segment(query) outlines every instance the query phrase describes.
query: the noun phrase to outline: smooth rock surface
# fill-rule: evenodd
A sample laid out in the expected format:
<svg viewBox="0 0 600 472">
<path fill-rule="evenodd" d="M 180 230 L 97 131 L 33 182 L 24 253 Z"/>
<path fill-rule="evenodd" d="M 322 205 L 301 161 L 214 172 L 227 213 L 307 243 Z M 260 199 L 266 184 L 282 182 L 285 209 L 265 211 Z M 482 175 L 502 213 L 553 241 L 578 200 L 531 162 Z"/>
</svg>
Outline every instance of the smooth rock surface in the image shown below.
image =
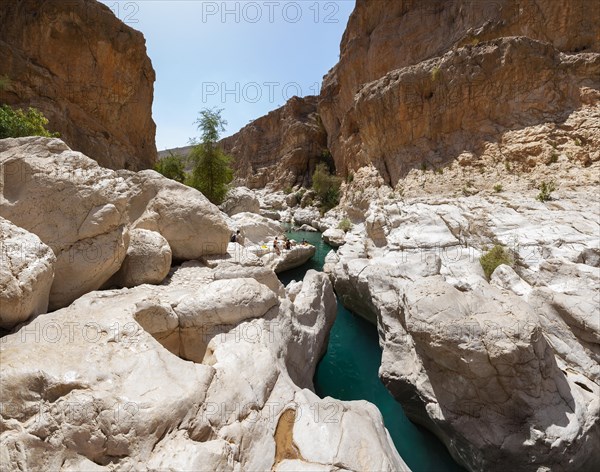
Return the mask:
<svg viewBox="0 0 600 472">
<path fill-rule="evenodd" d="M 112 279 L 116 284 L 122 287 L 133 287 L 137 285 L 148 284 L 158 284 L 162 282 L 168 274 L 171 267 L 172 257 L 172 252 L 167 240 L 157 232 L 141 229 L 134 229 L 130 231 L 130 240 L 126 256 L 119 270 Z"/>
<path fill-rule="evenodd" d="M 235 187 L 228 191 L 224 201 L 219 208 L 230 216 L 244 212 L 255 213 L 259 213 L 260 209 L 260 204 L 258 199 L 251 190 L 246 187 Z"/>
<path fill-rule="evenodd" d="M 175 259 L 195 259 L 207 254 L 226 253 L 230 232 L 223 214 L 199 192 L 162 176 L 154 171 L 131 172 L 123 170 L 116 172 L 99 166 L 96 162 L 80 153 L 72 151 L 59 139 L 32 137 L 0 140 L 0 169 L 2 181 L 0 204 L 0 216 L 37 235 L 56 254 L 55 278 L 51 289 L 49 307 L 53 309 L 66 306 L 81 295 L 101 287 L 119 270 L 127 254 L 130 229 L 146 229 L 160 233 L 168 242 Z"/>
<path fill-rule="evenodd" d="M 246 246 L 251 245 L 257 245 L 271 241 L 277 236 L 280 240 L 284 232 L 280 223 L 271 219 L 267 218 L 263 216 L 251 213 L 239 213 L 231 217 L 230 224 L 234 231 L 240 230 Z"/>
<path fill-rule="evenodd" d="M 334 470 L 362 470 L 370 464 L 389 472 L 409 470 L 394 449 L 378 411 L 369 403 L 321 399 L 301 385 L 311 385 L 314 370 L 335 317 L 336 305 L 331 284 L 325 274 L 309 271 L 297 286 L 293 300 L 246 276 L 257 268 L 237 266 L 234 278 L 215 279 L 217 272 L 227 268 L 226 262 L 213 269 L 198 263 L 188 263 L 174 270 L 162 286 L 146 286 L 86 294 L 70 306 L 38 318 L 0 342 L 1 368 L 0 400 L 3 405 L 0 456 L 8 464 L 18 464 L 23 470 L 78 470 L 119 471 L 154 469 L 169 470 L 289 470 L 290 464 Z M 340 421 L 325 421 L 332 408 Z M 38 332 L 37 343 L 28 340 Z"/>
<path fill-rule="evenodd" d="M 318 227 L 318 222 L 320 218 L 320 212 L 315 208 L 306 207 L 308 208 L 300 208 L 296 209 L 293 213 L 294 225 L 301 226 L 305 224 L 314 227 Z"/>
<path fill-rule="evenodd" d="M 50 290 L 54 277 L 54 266 L 56 258 L 52 250 L 35 235 L 14 225 L 9 221 L 0 216 L 0 328 L 9 329 L 33 316 L 47 311 Z"/>
<path fill-rule="evenodd" d="M 333 247 L 337 247 L 342 246 L 345 242 L 345 238 L 346 234 L 343 230 L 339 229 L 330 228 L 323 232 L 322 237 L 325 243 L 326 243 Z"/>
<path fill-rule="evenodd" d="M 527 194 L 480 195 L 455 199 L 433 196 L 392 201 L 374 200 L 365 214 L 365 223 L 357 223 L 346 237 L 346 244 L 326 258 L 325 270 L 331 274 L 338 295 L 346 306 L 377 323 L 383 350 L 380 377 L 411 419 L 428 427 L 443 440 L 456 460 L 471 470 L 574 470 L 592 470 L 600 460 L 599 452 L 593 445 L 600 441 L 600 359 L 597 354 L 600 337 L 599 306 L 600 274 L 595 266 L 574 262 L 600 245 L 599 203 L 595 185 L 580 185 L 579 191 L 569 192 L 548 206 L 536 201 L 534 190 Z M 519 264 L 498 266 L 487 282 L 478 258 L 495 243 L 512 250 Z"/>
</svg>

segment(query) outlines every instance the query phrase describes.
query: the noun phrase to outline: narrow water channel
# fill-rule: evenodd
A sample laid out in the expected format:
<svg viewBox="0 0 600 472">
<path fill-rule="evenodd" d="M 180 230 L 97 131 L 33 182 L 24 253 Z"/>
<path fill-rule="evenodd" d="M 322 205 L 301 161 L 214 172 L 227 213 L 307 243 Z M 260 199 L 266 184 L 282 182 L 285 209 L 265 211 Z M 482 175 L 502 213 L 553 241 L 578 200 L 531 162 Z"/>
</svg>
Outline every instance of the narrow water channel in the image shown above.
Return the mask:
<svg viewBox="0 0 600 472">
<path fill-rule="evenodd" d="M 318 365 L 314 379 L 316 393 L 322 397 L 328 396 L 342 400 L 366 400 L 376 405 L 382 413 L 385 424 L 399 453 L 413 472 L 451 472 L 464 470 L 455 463 L 442 443 L 430 432 L 408 420 L 400 404 L 396 402 L 379 379 L 378 374 L 382 353 L 379 343 L 376 327 L 364 319 L 351 313 L 338 301 L 337 317 L 331 332 L 327 352 Z M 300 241 L 304 239 L 317 247 L 316 255 L 303 266 L 280 274 L 281 281 L 286 284 L 293 280 L 302 280 L 308 269 L 322 270 L 325 256 L 332 249 L 321 240 L 321 233 L 309 232 L 287 232 L 288 237 Z"/>
</svg>

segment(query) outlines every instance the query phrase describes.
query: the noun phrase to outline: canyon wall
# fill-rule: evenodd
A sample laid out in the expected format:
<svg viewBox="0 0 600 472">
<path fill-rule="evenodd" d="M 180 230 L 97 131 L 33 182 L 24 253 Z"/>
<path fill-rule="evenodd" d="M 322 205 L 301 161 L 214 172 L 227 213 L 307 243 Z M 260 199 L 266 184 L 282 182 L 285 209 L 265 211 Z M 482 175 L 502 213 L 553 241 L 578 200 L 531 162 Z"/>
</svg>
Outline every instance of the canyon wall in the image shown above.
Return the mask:
<svg viewBox="0 0 600 472">
<path fill-rule="evenodd" d="M 49 120 L 49 129 L 59 132 L 63 140 L 74 149 L 91 156 L 103 166 L 115 169 L 124 168 L 137 170 L 151 167 L 156 159 L 155 131 L 156 127 L 151 114 L 155 73 L 147 55 L 144 36 L 118 19 L 108 7 L 94 0 L 44 1 L 38 0 L 8 1 L 0 10 L 0 75 L 9 78 L 8 86 L 0 94 L 0 102 L 20 107 L 33 106 L 42 111 Z"/>
<path fill-rule="evenodd" d="M 411 168 L 442 164 L 466 152 L 477 154 L 484 153 L 486 143 L 501 140 L 504 132 L 544 123 L 561 123 L 574 109 L 597 104 L 599 87 L 600 13 L 584 0 L 547 2 L 503 0 L 463 2 L 453 0 L 445 2 L 426 1 L 370 2 L 358 0 L 341 42 L 340 61 L 324 79 L 319 105 L 319 112 L 328 134 L 328 142 L 338 170 L 343 174 L 371 163 L 375 165 L 387 182 L 395 185 Z"/>
<path fill-rule="evenodd" d="M 327 136 L 317 112 L 317 97 L 310 96 L 303 98 L 293 97 L 283 106 L 252 122 L 230 137 L 224 139 L 220 142 L 226 152 L 233 156 L 236 177 L 250 188 L 261 188 L 269 184 L 275 188 L 281 189 L 299 184 L 308 186 L 316 164 L 326 149 Z"/>
<path fill-rule="evenodd" d="M 323 127 L 307 126 L 306 114 L 286 113 L 290 107 L 298 108 L 299 99 L 295 98 L 280 109 L 254 122 L 226 141 L 226 147 L 238 160 L 237 175 L 252 187 L 263 187 L 273 179 L 255 172 L 259 169 L 290 182 L 306 183 L 306 157 L 313 154 L 315 140 L 320 148 L 324 134 L 338 174 L 345 176 L 366 165 L 374 165 L 387 183 L 395 186 L 413 169 L 439 169 L 456 160 L 480 167 L 489 159 L 509 161 L 528 168 L 548 160 L 566 140 L 577 145 L 571 159 L 588 164 L 600 157 L 595 151 L 600 125 L 584 126 L 598 114 L 600 94 L 600 13 L 585 0 L 544 2 L 532 0 L 424 1 L 369 2 L 357 0 L 340 45 L 340 60 L 325 77 L 314 118 Z M 290 148 L 304 165 L 287 165 Z M 575 112 L 578 118 L 568 126 L 564 125 Z"/>
</svg>

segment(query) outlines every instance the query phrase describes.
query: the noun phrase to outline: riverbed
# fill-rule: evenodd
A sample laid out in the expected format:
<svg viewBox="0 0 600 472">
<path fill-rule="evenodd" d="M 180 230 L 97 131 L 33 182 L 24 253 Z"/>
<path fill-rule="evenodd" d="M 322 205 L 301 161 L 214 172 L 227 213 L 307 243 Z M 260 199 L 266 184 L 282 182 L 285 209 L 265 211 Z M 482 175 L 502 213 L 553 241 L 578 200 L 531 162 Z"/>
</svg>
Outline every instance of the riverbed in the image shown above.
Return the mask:
<svg viewBox="0 0 600 472">
<path fill-rule="evenodd" d="M 327 352 L 318 365 L 314 379 L 316 393 L 321 397 L 329 396 L 341 400 L 366 400 L 376 405 L 382 413 L 385 424 L 399 453 L 413 472 L 445 472 L 464 471 L 451 457 L 443 444 L 432 433 L 413 423 L 406 417 L 400 404 L 392 397 L 378 377 L 382 351 L 379 345 L 378 335 L 376 327 L 364 319 L 351 313 L 338 301 L 337 317 L 330 334 Z M 321 233 L 309 232 L 287 232 L 288 237 L 300 241 L 304 239 L 316 246 L 315 256 L 301 267 L 280 274 L 280 279 L 285 285 L 292 280 L 302 280 L 307 270 L 311 269 L 322 271 L 325 256 L 332 248 L 322 241 Z"/>
</svg>

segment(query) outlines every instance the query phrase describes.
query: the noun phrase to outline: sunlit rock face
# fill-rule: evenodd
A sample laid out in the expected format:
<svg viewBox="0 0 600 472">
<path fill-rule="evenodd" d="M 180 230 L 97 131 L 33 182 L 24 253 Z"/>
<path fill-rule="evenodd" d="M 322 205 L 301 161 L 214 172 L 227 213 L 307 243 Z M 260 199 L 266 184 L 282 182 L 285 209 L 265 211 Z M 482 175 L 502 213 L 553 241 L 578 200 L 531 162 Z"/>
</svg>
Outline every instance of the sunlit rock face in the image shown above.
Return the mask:
<svg viewBox="0 0 600 472">
<path fill-rule="evenodd" d="M 0 11 L 0 76 L 6 76 L 10 81 L 0 97 L 1 102 L 21 107 L 33 106 L 42 111 L 49 120 L 49 129 L 59 132 L 63 140 L 73 149 L 84 153 L 108 168 L 137 170 L 151 168 L 156 159 L 155 124 L 152 118 L 152 107 L 155 73 L 147 54 L 144 36 L 123 22 L 106 6 L 93 0 L 45 1 L 26 0 L 8 2 Z M 119 5 L 121 18 L 126 21 L 135 20 L 136 3 Z"/>
<path fill-rule="evenodd" d="M 272 271 L 260 282 L 254 279 L 257 270 L 224 260 L 211 268 L 198 262 L 185 262 L 160 286 L 146 286 L 86 294 L 66 308 L 36 318 L 21 329 L 3 338 L 0 344 L 2 420 L 0 455 L 5 464 L 17 464 L 25 470 L 222 470 L 240 472 L 248 470 L 379 470 L 393 472 L 409 470 L 397 453 L 376 407 L 365 401 L 345 402 L 317 397 L 311 390 L 314 370 L 325 349 L 328 334 L 336 315 L 336 301 L 328 276 L 310 270 L 303 280 L 284 290 Z"/>
<path fill-rule="evenodd" d="M 282 189 L 296 185 L 309 185 L 316 165 L 326 148 L 326 134 L 317 112 L 317 97 L 309 96 L 303 98 L 293 97 L 283 106 L 255 120 L 230 137 L 223 139 L 220 143 L 225 151 L 234 157 L 235 173 L 240 182 L 250 188 L 262 188 L 268 185 L 273 189 Z"/>
<path fill-rule="evenodd" d="M 340 61 L 324 79 L 318 110 L 328 135 L 328 144 L 339 172 L 345 174 L 367 164 L 374 164 L 386 181 L 394 185 L 413 167 L 439 165 L 454 159 L 467 150 L 477 155 L 485 154 L 487 142 L 501 141 L 504 133 L 546 123 L 562 123 L 573 111 L 599 102 L 600 40 L 594 33 L 600 26 L 600 17 L 585 0 L 546 2 L 503 0 L 492 2 L 433 2 L 403 1 L 388 3 L 359 1 L 351 16 L 341 44 Z"/>
<path fill-rule="evenodd" d="M 101 288 L 125 265 L 115 281 L 121 285 L 130 286 L 142 283 L 159 283 L 167 273 L 172 259 L 181 260 L 196 259 L 206 255 L 227 253 L 230 230 L 224 214 L 198 191 L 148 170 L 137 172 L 107 169 L 81 153 L 73 151 L 60 139 L 37 137 L 0 140 L 0 216 L 35 235 L 55 253 L 54 276 L 49 297 L 49 308 L 54 309 L 66 306 L 85 293 Z"/>
<path fill-rule="evenodd" d="M 330 273 L 340 300 L 352 310 L 377 323 L 383 354 L 379 375 L 388 389 L 401 403 L 409 418 L 428 427 L 442 439 L 456 460 L 470 470 L 592 470 L 600 461 L 599 450 L 593 446 L 600 440 L 600 359 L 597 351 L 600 340 L 600 274 L 598 270 L 599 232 L 597 178 L 576 189 L 560 190 L 550 202 L 535 201 L 536 190 L 448 198 L 437 196 L 398 199 L 376 198 L 345 237 L 345 245 L 327 256 L 325 270 Z M 512 253 L 513 263 L 497 266 L 488 281 L 478 259 L 496 243 Z"/>
</svg>

